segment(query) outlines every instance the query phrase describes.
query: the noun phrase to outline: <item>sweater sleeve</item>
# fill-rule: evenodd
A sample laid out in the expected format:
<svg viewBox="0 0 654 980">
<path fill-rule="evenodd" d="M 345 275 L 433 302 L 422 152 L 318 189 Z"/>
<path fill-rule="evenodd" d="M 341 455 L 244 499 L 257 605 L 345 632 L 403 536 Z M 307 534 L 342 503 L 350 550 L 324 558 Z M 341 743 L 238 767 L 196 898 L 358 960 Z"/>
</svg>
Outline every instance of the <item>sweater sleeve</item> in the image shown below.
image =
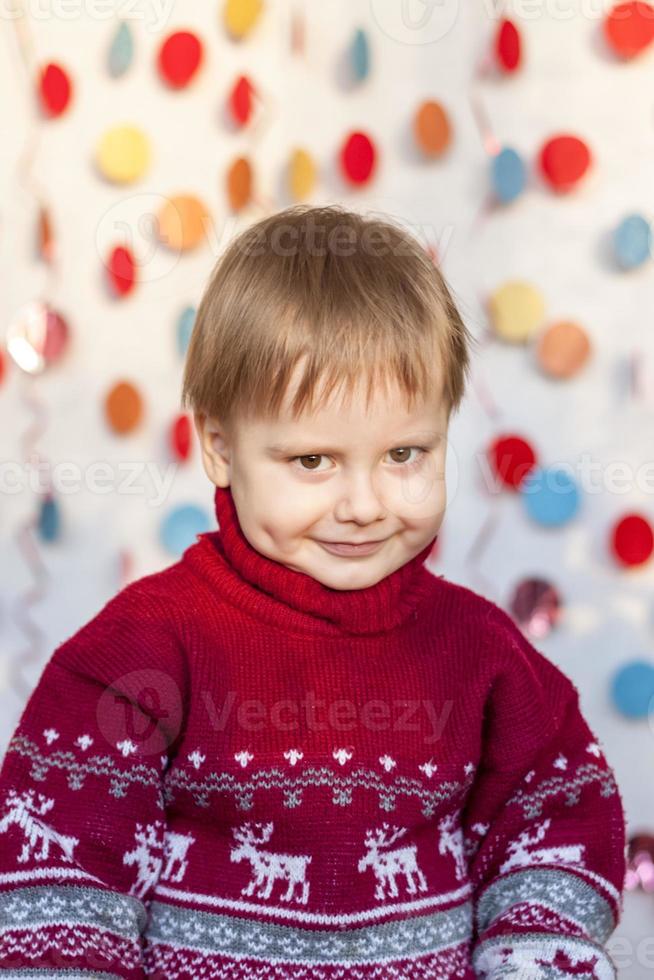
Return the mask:
<svg viewBox="0 0 654 980">
<path fill-rule="evenodd" d="M 166 827 L 162 780 L 183 726 L 183 674 L 181 654 L 163 608 L 139 586 L 143 579 L 124 588 L 86 625 L 55 649 L 24 709 L 9 744 L 0 771 L 0 972 L 17 977 L 116 978 L 139 980 L 145 976 L 142 938 L 151 894 L 161 869 Z"/>
<path fill-rule="evenodd" d="M 626 866 L 624 810 L 615 777 L 580 710 L 578 689 L 555 665 L 533 647 L 506 613 L 496 606 L 489 617 L 487 639 L 495 656 L 501 651 L 502 666 L 492 676 L 487 699 L 480 764 L 462 813 L 463 842 L 473 888 L 474 925 L 471 957 L 476 975 L 487 980 L 510 977 L 520 980 L 554 977 L 615 978 L 617 973 L 605 945 L 621 917 Z"/>
</svg>

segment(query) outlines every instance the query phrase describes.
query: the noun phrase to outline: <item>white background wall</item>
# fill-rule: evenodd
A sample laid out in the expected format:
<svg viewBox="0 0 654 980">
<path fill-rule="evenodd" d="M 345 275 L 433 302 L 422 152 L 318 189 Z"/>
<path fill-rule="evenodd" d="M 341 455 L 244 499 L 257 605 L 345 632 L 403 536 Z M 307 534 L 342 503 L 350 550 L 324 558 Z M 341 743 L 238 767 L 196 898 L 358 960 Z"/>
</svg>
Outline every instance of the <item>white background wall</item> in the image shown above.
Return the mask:
<svg viewBox="0 0 654 980">
<path fill-rule="evenodd" d="M 52 466 L 69 461 L 80 468 L 81 488 L 59 497 L 65 529 L 57 545 L 37 545 L 48 576 L 30 617 L 42 634 L 27 675 L 34 684 L 52 649 L 94 614 L 121 585 L 119 554 L 129 549 L 135 578 L 172 563 L 157 539 L 161 518 L 175 503 L 196 502 L 212 513 L 212 490 L 196 454 L 189 466 L 174 468 L 166 447 L 166 428 L 178 409 L 182 368 L 174 328 L 182 308 L 198 301 L 207 275 L 227 240 L 250 221 L 290 203 L 284 192 L 284 165 L 296 144 L 307 148 L 320 164 L 320 182 L 312 203 L 335 202 L 399 216 L 425 242 L 440 245 L 445 273 L 474 334 L 486 337 L 485 296 L 507 279 L 524 278 L 545 292 L 548 319 L 573 318 L 584 324 L 594 341 L 595 357 L 578 380 L 557 384 L 538 374 L 531 351 L 487 340 L 475 363 L 473 383 L 452 428 L 448 472 L 450 500 L 437 570 L 506 606 L 514 584 L 531 574 L 549 578 L 566 599 L 561 628 L 537 645 L 579 685 L 583 708 L 617 774 L 632 834 L 653 826 L 652 728 L 620 717 L 608 698 L 611 673 L 626 660 L 651 657 L 654 634 L 654 567 L 628 572 L 616 568 L 606 549 L 611 523 L 625 510 L 640 509 L 654 518 L 653 494 L 636 482 L 651 459 L 654 403 L 629 396 L 628 365 L 634 350 L 652 367 L 654 350 L 651 320 L 654 264 L 625 276 L 611 265 L 606 236 L 625 213 L 637 210 L 651 217 L 654 116 L 651 88 L 654 49 L 628 65 L 615 62 L 602 45 L 600 2 L 516 3 L 513 8 L 525 41 L 525 68 L 516 77 L 484 81 L 476 87 L 498 139 L 517 148 L 533 165 L 529 188 L 517 203 L 477 220 L 488 193 L 488 163 L 471 108 L 475 65 L 487 50 L 495 27 L 490 0 L 447 0 L 434 11 L 446 28 L 436 34 L 394 29 L 389 0 L 306 3 L 307 51 L 305 60 L 288 54 L 290 2 L 270 2 L 254 34 L 240 45 L 226 39 L 220 24 L 218 4 L 65 2 L 27 5 L 37 61 L 58 60 L 69 66 L 76 88 L 73 106 L 61 120 L 37 122 L 13 24 L 5 9 L 0 25 L 0 309 L 4 325 L 18 306 L 43 292 L 69 319 L 73 340 L 64 361 L 34 380 L 12 368 L 0 392 L 0 459 L 22 463 L 36 404 L 43 426 L 37 449 Z M 547 532 L 530 523 L 514 495 L 491 495 L 483 485 L 482 454 L 496 433 L 516 429 L 528 435 L 546 464 L 596 465 L 595 493 L 585 493 L 580 514 L 569 528 Z M 35 497 L 27 485 L 23 492 L 0 497 L 0 634 L 4 682 L 0 733 L 6 744 L 25 700 L 11 689 L 10 663 L 29 645 L 15 612 L 34 582 L 18 540 L 18 528 L 33 515 Z M 152 250 L 138 224 L 167 194 L 199 193 L 209 205 L 216 225 L 202 248 L 183 257 Z M 141 125 L 153 142 L 153 163 L 145 178 L 127 189 L 109 185 L 94 171 L 93 151 L 105 127 L 124 121 Z M 545 138 L 568 130 L 586 139 L 596 159 L 593 171 L 577 192 L 557 199 L 534 174 L 535 157 Z M 627 894 L 625 916 L 612 947 L 624 978 L 648 977 L 654 968 L 654 898 Z M 198 30 L 206 45 L 206 65 L 187 91 L 165 90 L 155 71 L 156 50 L 167 32 L 188 27 Z M 61 264 L 51 277 L 31 258 L 36 201 L 18 166 L 29 140 L 37 140 L 33 174 L 51 205 Z M 451 151 L 441 161 L 425 163 L 413 148 L 410 133 L 412 114 L 425 97 L 445 103 L 456 131 Z M 130 225 L 144 283 L 126 301 L 111 301 L 104 288 L 102 261 L 123 221 Z M 348 130 L 363 128 L 374 137 L 381 155 L 376 180 L 365 190 L 349 191 L 335 166 L 337 151 Z M 146 399 L 146 418 L 139 432 L 122 439 L 110 433 L 103 419 L 103 394 L 122 376 L 136 381 Z M 263 114 L 254 131 L 231 133 L 222 122 L 224 101 L 239 73 L 248 73 L 263 96 Z M 237 220 L 228 213 L 224 176 L 232 159 L 247 152 L 256 170 L 258 204 Z M 342 87 L 339 65 L 356 26 L 368 30 L 373 62 L 371 77 L 353 92 Z M 104 65 L 119 13 L 128 20 L 137 44 L 135 64 L 125 78 L 112 81 Z M 144 470 L 135 493 L 119 492 L 127 461 L 173 479 L 163 501 Z M 86 488 L 84 475 L 98 459 L 114 465 L 115 485 L 105 496 Z M 491 512 L 498 523 L 479 563 L 467 561 L 468 552 Z M 631 472 L 620 494 L 606 482 L 616 461 Z M 489 399 L 498 409 L 494 419 L 483 406 Z"/>
</svg>

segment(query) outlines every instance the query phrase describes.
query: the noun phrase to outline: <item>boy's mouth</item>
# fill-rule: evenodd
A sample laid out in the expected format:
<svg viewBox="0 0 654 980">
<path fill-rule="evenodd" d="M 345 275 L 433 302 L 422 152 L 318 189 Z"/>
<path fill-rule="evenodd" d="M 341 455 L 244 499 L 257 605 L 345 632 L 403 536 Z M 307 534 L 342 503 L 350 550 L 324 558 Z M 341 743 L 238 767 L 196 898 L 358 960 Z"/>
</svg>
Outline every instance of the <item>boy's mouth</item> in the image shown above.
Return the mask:
<svg viewBox="0 0 654 980">
<path fill-rule="evenodd" d="M 378 540 L 356 544 L 341 542 L 334 542 L 318 541 L 326 550 L 333 554 L 344 556 L 368 555 L 379 549 L 386 539 Z"/>
</svg>

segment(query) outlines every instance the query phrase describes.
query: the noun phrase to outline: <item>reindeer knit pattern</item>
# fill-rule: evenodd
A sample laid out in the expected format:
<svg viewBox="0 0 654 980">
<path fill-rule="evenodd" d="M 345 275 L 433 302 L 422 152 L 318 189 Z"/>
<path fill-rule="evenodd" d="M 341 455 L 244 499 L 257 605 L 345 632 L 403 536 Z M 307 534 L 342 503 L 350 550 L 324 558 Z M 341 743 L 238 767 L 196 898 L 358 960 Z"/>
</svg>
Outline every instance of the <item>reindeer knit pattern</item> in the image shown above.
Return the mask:
<svg viewBox="0 0 654 980">
<path fill-rule="evenodd" d="M 258 552 L 242 533 L 230 489 L 217 488 L 214 498 L 218 529 L 199 535 L 175 564 L 127 585 L 75 634 L 55 649 L 21 715 L 0 769 L 0 969 L 10 978 L 156 978 L 160 980 L 415 980 L 419 978 L 616 978 L 607 942 L 622 914 L 626 854 L 624 810 L 613 772 L 580 710 L 578 690 L 562 671 L 532 646 L 505 612 L 492 602 L 429 571 L 426 565 L 434 541 L 403 566 L 366 590 L 335 590 Z"/>
</svg>

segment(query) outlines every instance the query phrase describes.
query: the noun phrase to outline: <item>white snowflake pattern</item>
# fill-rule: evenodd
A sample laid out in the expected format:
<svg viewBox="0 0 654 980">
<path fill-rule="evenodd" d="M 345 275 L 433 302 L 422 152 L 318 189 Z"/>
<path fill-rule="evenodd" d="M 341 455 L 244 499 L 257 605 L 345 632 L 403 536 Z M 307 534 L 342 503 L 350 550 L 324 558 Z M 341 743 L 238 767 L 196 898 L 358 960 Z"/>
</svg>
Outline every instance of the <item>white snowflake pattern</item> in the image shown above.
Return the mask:
<svg viewBox="0 0 654 980">
<path fill-rule="evenodd" d="M 201 764 L 206 760 L 206 755 L 201 753 L 200 749 L 195 749 L 194 751 L 188 754 L 187 758 L 192 764 L 196 770 L 200 768 Z"/>
<path fill-rule="evenodd" d="M 234 758 L 244 769 L 254 757 L 252 753 L 247 750 L 240 750 L 234 754 Z"/>
<path fill-rule="evenodd" d="M 475 767 L 474 763 L 472 762 L 468 762 L 464 767 L 464 771 L 466 775 L 470 774 L 474 771 Z"/>
<path fill-rule="evenodd" d="M 593 741 L 586 746 L 586 751 L 592 754 L 598 758 L 601 756 L 601 749 L 597 741 Z"/>
<path fill-rule="evenodd" d="M 418 766 L 419 770 L 423 772 L 430 779 L 438 769 L 438 765 L 431 759 L 427 762 Z"/>
<path fill-rule="evenodd" d="M 353 753 L 350 749 L 344 748 L 335 748 L 333 751 L 333 758 L 343 765 L 353 757 Z"/>
<path fill-rule="evenodd" d="M 51 744 L 60 737 L 59 733 L 55 728 L 50 728 L 43 731 L 43 735 L 49 745 Z"/>
<path fill-rule="evenodd" d="M 285 759 L 290 762 L 292 766 L 296 765 L 297 761 L 303 758 L 303 752 L 299 749 L 293 748 L 288 750 L 283 753 Z"/>
<path fill-rule="evenodd" d="M 385 755 L 379 757 L 379 761 L 386 771 L 387 772 L 391 771 L 397 764 L 396 760 L 386 753 Z"/>
<path fill-rule="evenodd" d="M 532 769 L 525 775 L 524 780 L 526 782 L 530 782 L 535 774 L 535 771 L 536 770 Z"/>
<path fill-rule="evenodd" d="M 560 753 L 554 761 L 553 766 L 559 769 L 564 770 L 568 767 L 568 761 L 566 757 L 561 753 Z"/>
<path fill-rule="evenodd" d="M 84 752 L 92 745 L 94 740 L 91 736 L 87 734 L 83 734 L 75 740 L 75 744 L 79 746 Z"/>
<path fill-rule="evenodd" d="M 132 754 L 136 753 L 137 749 L 137 745 L 128 739 L 123 740 L 123 741 L 116 743 L 116 746 L 120 751 L 125 758 Z"/>
</svg>

